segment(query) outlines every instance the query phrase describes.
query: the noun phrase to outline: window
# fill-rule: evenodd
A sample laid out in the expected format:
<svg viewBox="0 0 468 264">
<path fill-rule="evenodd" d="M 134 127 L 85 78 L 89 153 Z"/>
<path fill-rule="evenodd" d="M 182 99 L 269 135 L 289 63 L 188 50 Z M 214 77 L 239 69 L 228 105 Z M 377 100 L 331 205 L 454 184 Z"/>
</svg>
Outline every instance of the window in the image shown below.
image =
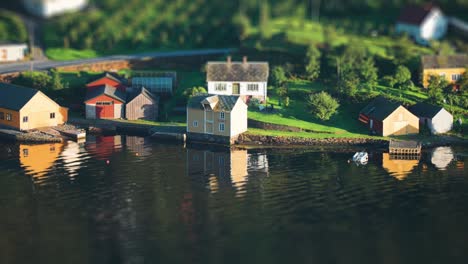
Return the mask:
<svg viewBox="0 0 468 264">
<path fill-rule="evenodd" d="M 114 103 L 112 102 L 96 102 L 96 105 L 111 105 Z"/>
<path fill-rule="evenodd" d="M 50 152 L 55 152 L 55 146 L 54 145 L 50 145 Z"/>
<path fill-rule="evenodd" d="M 24 116 L 23 119 L 23 123 L 27 123 L 28 121 L 28 116 Z"/>
<path fill-rule="evenodd" d="M 223 119 L 224 121 L 225 117 L 225 113 L 224 112 L 220 112 L 220 119 Z"/>
<path fill-rule="evenodd" d="M 24 157 L 28 157 L 29 153 L 29 150 L 27 149 L 23 149 L 23 155 Z"/>
<path fill-rule="evenodd" d="M 198 127 L 198 121 L 193 121 L 193 127 Z"/>
<path fill-rule="evenodd" d="M 10 113 L 6 113 L 6 120 L 8 121 L 12 121 L 12 115 Z"/>
<path fill-rule="evenodd" d="M 55 119 L 55 113 L 50 113 L 50 119 Z"/>
<path fill-rule="evenodd" d="M 257 84 L 248 84 L 247 86 L 247 90 L 249 91 L 253 91 L 258 92 L 259 90 L 259 85 Z"/>
<path fill-rule="evenodd" d="M 5 115 L 4 112 L 0 112 L 0 120 L 4 120 L 5 119 Z"/>
<path fill-rule="evenodd" d="M 453 82 L 454 81 L 457 81 L 461 79 L 461 74 L 452 74 L 451 78 Z"/>
<path fill-rule="evenodd" d="M 215 85 L 215 91 L 226 91 L 227 89 L 227 85 L 224 83 L 218 83 L 216 84 Z"/>
<path fill-rule="evenodd" d="M 224 131 L 225 129 L 225 124 L 224 123 L 220 123 L 219 126 L 219 131 Z"/>
</svg>

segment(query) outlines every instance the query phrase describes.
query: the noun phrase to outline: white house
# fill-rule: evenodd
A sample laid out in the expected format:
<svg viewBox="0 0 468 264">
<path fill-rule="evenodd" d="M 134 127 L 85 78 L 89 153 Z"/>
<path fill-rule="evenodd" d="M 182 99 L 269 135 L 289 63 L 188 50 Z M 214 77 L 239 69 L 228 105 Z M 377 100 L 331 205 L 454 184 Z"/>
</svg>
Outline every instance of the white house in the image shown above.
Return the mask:
<svg viewBox="0 0 468 264">
<path fill-rule="evenodd" d="M 451 130 L 453 126 L 453 116 L 446 110 L 443 107 L 431 105 L 424 103 L 418 103 L 410 108 L 409 110 L 420 119 L 420 124 L 421 126 L 425 125 L 429 128 L 432 134 L 436 134 L 445 133 Z"/>
<path fill-rule="evenodd" d="M 444 37 L 447 31 L 448 24 L 448 20 L 437 6 L 431 4 L 427 4 L 423 6 L 409 6 L 403 9 L 397 21 L 395 29 L 397 33 L 406 33 L 416 41 L 418 44 L 428 45 L 430 40 L 438 40 Z"/>
<path fill-rule="evenodd" d="M 57 15 L 64 14 L 62 13 L 77 11 L 83 9 L 87 4 L 87 0 L 22 0 L 24 6 L 27 11 L 37 16 L 47 18 Z"/>
<path fill-rule="evenodd" d="M 28 47 L 26 44 L 0 44 L 0 62 L 4 62 L 17 61 L 23 60 L 27 51 Z"/>
<path fill-rule="evenodd" d="M 242 62 L 232 62 L 229 56 L 226 62 L 208 62 L 206 67 L 208 92 L 209 94 L 228 95 L 239 95 L 246 101 L 252 98 L 256 98 L 263 102 L 267 99 L 267 84 L 269 72 L 269 64 L 266 62 L 248 62 L 246 57 L 244 57 Z"/>
</svg>

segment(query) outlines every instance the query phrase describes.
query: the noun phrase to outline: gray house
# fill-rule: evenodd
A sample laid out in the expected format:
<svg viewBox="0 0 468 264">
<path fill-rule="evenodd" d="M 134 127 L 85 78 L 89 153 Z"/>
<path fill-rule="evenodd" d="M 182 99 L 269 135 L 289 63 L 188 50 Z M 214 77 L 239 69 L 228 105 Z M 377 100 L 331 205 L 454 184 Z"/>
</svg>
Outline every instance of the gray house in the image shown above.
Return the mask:
<svg viewBox="0 0 468 264">
<path fill-rule="evenodd" d="M 432 134 L 437 134 L 449 132 L 453 126 L 453 116 L 446 110 L 442 107 L 428 104 L 424 103 L 419 103 L 409 108 L 410 112 L 411 112 L 419 118 L 420 126 L 427 126 L 430 130 Z"/>
<path fill-rule="evenodd" d="M 159 97 L 153 94 L 145 88 L 141 88 L 139 91 L 131 93 L 127 99 L 126 110 L 126 118 L 129 120 L 137 120 L 141 119 L 146 120 L 156 121 L 158 117 L 159 103 Z"/>
</svg>

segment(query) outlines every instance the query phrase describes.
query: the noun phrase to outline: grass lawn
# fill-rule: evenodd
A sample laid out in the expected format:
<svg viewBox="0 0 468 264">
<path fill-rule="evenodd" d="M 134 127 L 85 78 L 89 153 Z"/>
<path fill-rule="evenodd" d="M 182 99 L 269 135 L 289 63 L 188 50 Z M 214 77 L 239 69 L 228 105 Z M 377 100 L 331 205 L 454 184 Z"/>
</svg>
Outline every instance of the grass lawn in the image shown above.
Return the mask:
<svg viewBox="0 0 468 264">
<path fill-rule="evenodd" d="M 96 51 L 87 49 L 88 50 L 79 50 L 67 48 L 50 48 L 46 50 L 46 55 L 49 59 L 59 61 L 75 60 L 80 59 L 86 59 L 98 57 L 100 55 Z"/>
<path fill-rule="evenodd" d="M 271 136 L 293 137 L 304 138 L 313 138 L 317 139 L 334 138 L 369 138 L 380 139 L 378 138 L 384 139 L 384 137 L 373 136 L 361 134 L 352 133 L 346 132 L 348 133 L 336 134 L 315 133 L 303 132 L 291 132 L 272 130 L 267 130 L 252 128 L 248 128 L 248 134 L 256 135 Z"/>
</svg>

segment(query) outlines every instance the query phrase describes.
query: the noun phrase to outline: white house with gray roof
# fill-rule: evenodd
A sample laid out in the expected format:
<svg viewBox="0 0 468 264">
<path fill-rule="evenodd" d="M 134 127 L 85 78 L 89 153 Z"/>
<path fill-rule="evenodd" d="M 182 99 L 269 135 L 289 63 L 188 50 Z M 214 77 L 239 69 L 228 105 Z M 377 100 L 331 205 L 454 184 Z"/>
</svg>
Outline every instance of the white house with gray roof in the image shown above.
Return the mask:
<svg viewBox="0 0 468 264">
<path fill-rule="evenodd" d="M 231 61 L 231 57 L 228 57 L 226 62 L 208 62 L 206 67 L 208 94 L 227 95 L 239 95 L 246 101 L 252 98 L 256 98 L 263 102 L 267 99 L 267 84 L 269 73 L 269 66 L 268 62 L 248 62 L 246 57 L 244 57 L 242 62 L 235 62 Z"/>
</svg>

